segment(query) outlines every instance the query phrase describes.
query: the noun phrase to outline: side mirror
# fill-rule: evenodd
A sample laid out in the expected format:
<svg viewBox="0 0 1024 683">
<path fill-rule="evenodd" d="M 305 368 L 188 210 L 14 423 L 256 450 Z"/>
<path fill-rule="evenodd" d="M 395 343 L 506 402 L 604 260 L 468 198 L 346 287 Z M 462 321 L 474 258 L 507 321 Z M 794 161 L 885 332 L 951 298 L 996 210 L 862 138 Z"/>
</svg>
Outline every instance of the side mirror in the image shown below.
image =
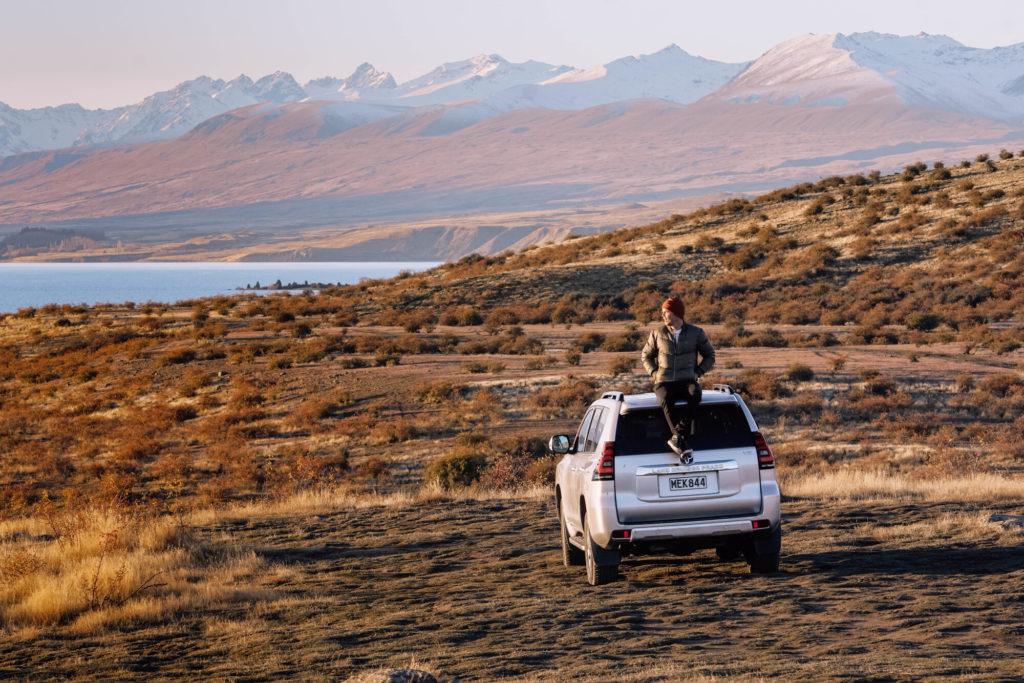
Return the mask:
<svg viewBox="0 0 1024 683">
<path fill-rule="evenodd" d="M 549 440 L 548 447 L 551 452 L 555 454 L 565 454 L 569 452 L 571 442 L 569 436 L 563 435 L 555 435 Z"/>
</svg>

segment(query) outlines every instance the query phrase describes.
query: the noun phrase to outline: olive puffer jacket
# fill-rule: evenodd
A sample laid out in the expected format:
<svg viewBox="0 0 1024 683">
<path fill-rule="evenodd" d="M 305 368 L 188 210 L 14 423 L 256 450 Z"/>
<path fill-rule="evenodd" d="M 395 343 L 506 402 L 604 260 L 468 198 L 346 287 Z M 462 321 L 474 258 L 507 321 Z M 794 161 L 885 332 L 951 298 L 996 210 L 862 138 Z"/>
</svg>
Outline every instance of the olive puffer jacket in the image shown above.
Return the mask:
<svg viewBox="0 0 1024 683">
<path fill-rule="evenodd" d="M 684 322 L 677 342 L 668 326 L 664 325 L 652 331 L 642 351 L 642 360 L 644 367 L 655 383 L 696 379 L 705 374 L 713 368 L 715 361 L 715 351 L 703 329 Z M 701 358 L 699 364 L 697 360 L 698 353 Z"/>
</svg>

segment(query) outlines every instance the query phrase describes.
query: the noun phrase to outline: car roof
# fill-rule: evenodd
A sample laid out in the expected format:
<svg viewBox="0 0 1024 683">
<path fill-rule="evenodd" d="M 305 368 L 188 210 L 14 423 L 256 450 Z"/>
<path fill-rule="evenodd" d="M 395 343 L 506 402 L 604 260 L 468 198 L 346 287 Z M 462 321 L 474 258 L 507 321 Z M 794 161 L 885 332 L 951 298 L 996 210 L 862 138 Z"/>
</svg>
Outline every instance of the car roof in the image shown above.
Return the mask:
<svg viewBox="0 0 1024 683">
<path fill-rule="evenodd" d="M 641 394 L 621 394 L 621 405 L 620 412 L 628 412 L 633 410 L 658 409 L 662 406 L 654 393 L 643 393 Z M 701 404 L 713 404 L 738 403 L 738 396 L 730 389 L 709 389 L 702 392 Z M 619 401 L 620 394 L 615 392 L 611 394 L 607 393 L 601 399 Z"/>
</svg>

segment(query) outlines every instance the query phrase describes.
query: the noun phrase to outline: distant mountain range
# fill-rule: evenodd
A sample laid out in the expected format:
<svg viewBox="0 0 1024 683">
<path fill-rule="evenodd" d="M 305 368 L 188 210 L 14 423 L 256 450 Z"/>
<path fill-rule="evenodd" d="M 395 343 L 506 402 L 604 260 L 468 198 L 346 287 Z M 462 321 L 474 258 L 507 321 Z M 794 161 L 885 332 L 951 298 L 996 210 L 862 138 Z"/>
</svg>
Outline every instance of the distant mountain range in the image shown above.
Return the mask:
<svg viewBox="0 0 1024 683">
<path fill-rule="evenodd" d="M 88 145 L 106 145 L 156 141 L 175 138 L 211 117 L 238 108 L 260 103 L 280 104 L 314 100 L 385 103 L 409 107 L 483 100 L 490 111 L 505 111 L 531 106 L 559 109 L 579 109 L 620 100 L 651 97 L 687 104 L 719 87 L 740 71 L 744 64 L 729 64 L 693 57 L 674 45 L 655 54 L 624 58 L 599 67 L 580 69 L 537 62 L 511 63 L 496 55 L 482 55 L 463 61 L 443 64 L 427 74 L 398 85 L 393 77 L 364 62 L 347 78 L 324 77 L 301 85 L 288 73 L 278 72 L 253 81 L 244 74 L 228 82 L 203 76 L 180 84 L 172 90 L 155 93 L 138 103 L 110 110 L 87 110 L 75 104 L 27 110 L 12 109 L 0 102 L 0 157 L 22 152 Z"/>
<path fill-rule="evenodd" d="M 116 238 L 169 231 L 185 237 L 257 227 L 274 232 L 564 206 L 654 201 L 712 193 L 753 191 L 787 182 L 875 167 L 885 170 L 916 159 L 956 161 L 979 150 L 1024 143 L 1024 44 L 991 49 L 968 48 L 945 36 L 863 34 L 807 35 L 782 43 L 749 64 L 728 64 L 695 57 L 676 46 L 582 70 L 536 62 L 511 63 L 494 54 L 447 64 L 405 84 L 365 63 L 347 78 L 321 78 L 300 85 L 287 73 L 225 81 L 201 77 L 114 111 L 89 111 L 75 105 L 21 111 L 0 107 L 0 234 L 28 225 L 102 230 Z M 362 244 L 363 256 L 391 249 L 377 233 L 376 252 Z M 459 255 L 442 249 L 426 255 L 419 240 L 418 255 L 432 258 Z M 485 248 L 472 239 L 457 239 L 461 251 Z"/>
</svg>

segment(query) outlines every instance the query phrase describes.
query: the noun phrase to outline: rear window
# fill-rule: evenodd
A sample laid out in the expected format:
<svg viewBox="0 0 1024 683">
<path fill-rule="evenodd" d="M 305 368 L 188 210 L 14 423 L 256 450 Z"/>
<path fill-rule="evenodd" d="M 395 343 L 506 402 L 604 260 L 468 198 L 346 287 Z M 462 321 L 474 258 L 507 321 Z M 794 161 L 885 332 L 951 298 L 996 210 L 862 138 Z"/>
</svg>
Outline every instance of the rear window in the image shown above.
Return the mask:
<svg viewBox="0 0 1024 683">
<path fill-rule="evenodd" d="M 748 447 L 753 445 L 753 435 L 742 411 L 737 404 L 698 405 L 694 415 L 692 435 L 687 435 L 688 441 L 695 450 L 707 450 Z M 666 451 L 666 443 L 671 435 L 663 413 L 660 409 L 629 411 L 620 416 L 615 439 L 615 455 L 631 455 Z"/>
</svg>

